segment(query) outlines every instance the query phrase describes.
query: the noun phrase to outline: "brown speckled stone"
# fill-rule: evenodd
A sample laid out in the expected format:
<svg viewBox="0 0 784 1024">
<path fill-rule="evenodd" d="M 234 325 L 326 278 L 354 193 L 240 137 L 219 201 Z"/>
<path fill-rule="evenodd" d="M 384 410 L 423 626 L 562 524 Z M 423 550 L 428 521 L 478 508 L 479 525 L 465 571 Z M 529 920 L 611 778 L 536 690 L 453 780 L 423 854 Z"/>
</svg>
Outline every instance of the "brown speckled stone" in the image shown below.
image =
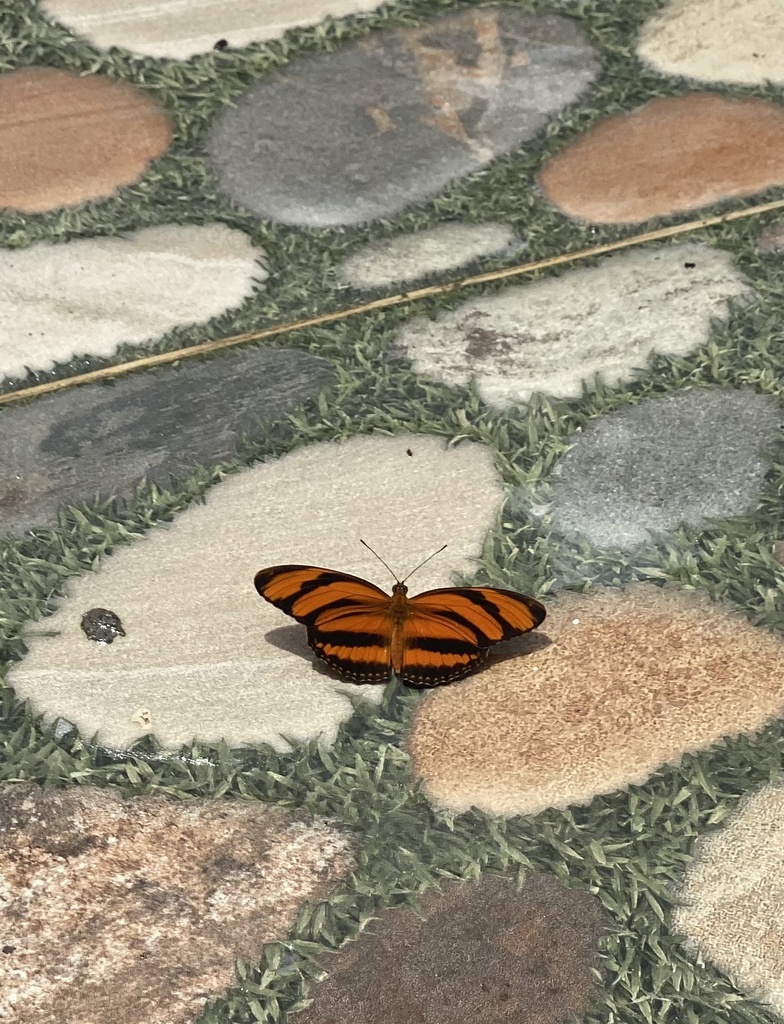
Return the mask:
<svg viewBox="0 0 784 1024">
<path fill-rule="evenodd" d="M 532 874 L 519 892 L 509 878 L 487 875 L 472 883 L 443 883 L 443 892 L 427 892 L 418 902 L 424 921 L 406 907 L 382 911 L 357 942 L 349 944 L 328 961 L 329 978 L 310 990 L 311 1007 L 291 1018 L 291 1024 L 475 1024 L 555 1024 L 588 1011 L 596 991 L 590 969 L 596 966 L 596 944 L 607 925 L 596 897 L 569 888 L 550 875 Z"/>
<path fill-rule="evenodd" d="M 549 200 L 570 216 L 598 223 L 632 223 L 702 207 L 730 197 L 747 196 L 784 183 L 784 107 L 757 98 L 729 99 L 713 93 L 693 93 L 682 96 L 656 99 L 628 113 L 616 115 L 601 122 L 545 164 L 538 178 Z"/>
<path fill-rule="evenodd" d="M 351 864 L 348 841 L 325 822 L 299 820 L 281 810 L 253 802 L 175 802 L 156 795 L 125 801 L 115 791 L 75 787 L 63 793 L 21 783 L 0 789 L 0 938 L 12 952 L 0 956 L 0 1019 L 38 1024 L 189 1024 L 235 980 L 233 965 L 237 958 L 258 962 L 264 943 L 282 937 L 293 923 L 301 901 L 322 899 Z"/>
<path fill-rule="evenodd" d="M 83 76 L 48 67 L 30 67 L 0 76 L 0 205 L 29 213 L 38 213 L 113 195 L 120 188 L 139 179 L 151 161 L 161 156 L 170 144 L 171 126 L 167 114 L 152 97 L 129 83 L 116 82 L 99 73 Z"/>
</svg>

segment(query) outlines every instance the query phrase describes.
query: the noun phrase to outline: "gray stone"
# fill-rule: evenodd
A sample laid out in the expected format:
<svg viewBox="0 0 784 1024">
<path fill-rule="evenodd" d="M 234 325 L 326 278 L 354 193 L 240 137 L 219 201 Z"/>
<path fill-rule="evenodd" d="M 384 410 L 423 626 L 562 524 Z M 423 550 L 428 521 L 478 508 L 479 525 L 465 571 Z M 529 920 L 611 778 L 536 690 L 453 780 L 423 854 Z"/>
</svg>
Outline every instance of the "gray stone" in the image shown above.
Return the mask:
<svg viewBox="0 0 784 1024">
<path fill-rule="evenodd" d="M 144 476 L 164 485 L 171 475 L 198 466 L 232 458 L 241 432 L 252 432 L 260 421 L 281 416 L 318 391 L 331 375 L 330 363 L 301 351 L 254 348 L 205 360 L 186 359 L 178 366 L 118 379 L 114 385 L 91 385 L 65 390 L 24 405 L 11 405 L 0 411 L 0 533 L 17 533 L 31 527 L 52 524 L 61 503 L 92 499 L 96 493 L 107 495 L 125 493 Z"/>
<path fill-rule="evenodd" d="M 397 282 L 408 282 L 427 275 L 455 269 L 481 257 L 499 253 L 508 253 L 514 251 L 515 235 L 509 226 L 497 223 L 473 224 L 455 222 L 443 224 L 428 230 L 404 234 L 372 243 L 362 248 L 336 266 L 337 279 L 356 288 L 377 288 Z"/>
<path fill-rule="evenodd" d="M 705 520 L 747 514 L 755 508 L 768 465 L 762 451 L 775 441 L 780 424 L 775 400 L 749 388 L 737 389 L 688 389 L 628 407 L 594 421 L 583 433 L 570 438 L 574 445 L 552 473 L 553 527 L 568 535 L 581 534 L 599 548 L 629 548 L 650 540 L 648 531 L 666 531 L 684 523 L 698 526 Z"/>
<path fill-rule="evenodd" d="M 207 151 L 222 191 L 258 215 L 289 224 L 319 226 L 346 225 L 394 215 L 409 204 L 434 197 L 450 180 L 473 172 L 535 135 L 548 118 L 576 99 L 595 79 L 599 69 L 591 47 L 573 21 L 557 16 L 531 17 L 509 7 L 488 7 L 440 17 L 422 28 L 381 32 L 333 53 L 308 56 L 258 82 L 226 109 L 209 137 Z"/>
</svg>

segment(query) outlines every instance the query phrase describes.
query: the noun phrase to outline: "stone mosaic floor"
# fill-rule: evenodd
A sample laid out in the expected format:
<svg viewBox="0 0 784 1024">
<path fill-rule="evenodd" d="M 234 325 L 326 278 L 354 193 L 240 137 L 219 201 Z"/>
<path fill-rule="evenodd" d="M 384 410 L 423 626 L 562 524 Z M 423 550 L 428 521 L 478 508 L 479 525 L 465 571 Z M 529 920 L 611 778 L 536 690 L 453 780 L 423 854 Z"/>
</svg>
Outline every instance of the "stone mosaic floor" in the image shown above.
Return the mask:
<svg viewBox="0 0 784 1024">
<path fill-rule="evenodd" d="M 0 1020 L 28 1024 L 388 1024 L 566 1024 L 764 1024 L 784 1017 L 784 181 L 784 5 L 778 0 L 398 0 L 191 0 L 0 0 Z M 313 659 L 302 629 L 256 595 L 253 576 L 264 565 L 302 561 L 392 584 L 362 537 L 401 575 L 446 543 L 411 582 L 413 592 L 461 581 L 513 588 L 540 598 L 549 612 L 540 630 L 497 650 L 481 673 L 432 691 L 350 684 Z"/>
</svg>

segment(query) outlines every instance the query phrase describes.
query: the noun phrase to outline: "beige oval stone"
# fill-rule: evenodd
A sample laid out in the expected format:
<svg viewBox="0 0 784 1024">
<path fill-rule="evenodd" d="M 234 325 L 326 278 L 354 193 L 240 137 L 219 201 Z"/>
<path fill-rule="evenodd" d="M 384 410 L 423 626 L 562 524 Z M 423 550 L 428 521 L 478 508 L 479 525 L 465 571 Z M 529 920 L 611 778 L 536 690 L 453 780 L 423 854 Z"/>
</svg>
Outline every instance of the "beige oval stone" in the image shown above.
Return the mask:
<svg viewBox="0 0 784 1024">
<path fill-rule="evenodd" d="M 540 631 L 516 642 L 526 656 L 508 656 L 466 682 L 428 694 L 415 711 L 408 742 L 414 768 L 432 801 L 461 813 L 474 806 L 494 815 L 534 814 L 550 806 L 565 807 L 632 784 L 641 784 L 663 764 L 678 763 L 683 754 L 708 748 L 724 736 L 754 732 L 784 709 L 784 646 L 774 634 L 754 626 L 730 608 L 675 588 L 638 584 L 623 590 L 599 590 L 587 595 L 563 593 L 547 604 L 548 616 Z M 544 636 L 553 642 L 543 647 Z"/>
<path fill-rule="evenodd" d="M 633 223 L 702 207 L 729 198 L 750 195 L 784 183 L 784 107 L 757 98 L 729 99 L 713 93 L 693 93 L 682 96 L 656 99 L 632 111 L 606 118 L 545 164 L 538 178 L 549 200 L 572 217 L 600 223 Z"/>
<path fill-rule="evenodd" d="M 197 739 L 241 745 L 262 741 L 287 750 L 286 738 L 334 740 L 339 724 L 353 713 L 347 694 L 378 703 L 384 694 L 383 685 L 356 686 L 319 663 L 306 644 L 306 629 L 260 598 L 253 584 L 255 572 L 268 565 L 297 563 L 319 565 L 361 576 L 390 592 L 390 574 L 360 542 L 363 537 L 402 577 L 446 541 L 449 549 L 416 572 L 411 592 L 452 584 L 453 573 L 468 573 L 499 510 L 504 494 L 489 448 L 471 442 L 448 448 L 443 438 L 406 434 L 393 437 L 366 436 L 339 443 L 314 444 L 229 477 L 209 491 L 204 504 L 193 504 L 170 525 L 162 524 L 106 559 L 99 569 L 72 580 L 60 607 L 28 638 L 29 654 L 13 668 L 9 680 L 20 697 L 30 698 L 47 719 L 62 716 L 109 747 L 123 747 L 151 731 L 169 749 Z M 87 640 L 80 624 L 84 613 L 98 607 L 118 615 L 126 634 L 109 645 Z"/>
<path fill-rule="evenodd" d="M 282 37 L 289 29 L 318 23 L 329 16 L 336 18 L 369 11 L 379 6 L 377 0 L 230 0 L 186 0 L 157 0 L 153 3 L 141 3 L 137 0 L 46 0 L 41 6 L 49 16 L 89 39 L 99 48 L 122 47 L 143 55 L 183 59 L 212 49 L 219 39 L 225 39 L 232 48 L 244 47 L 253 42 Z"/>
<path fill-rule="evenodd" d="M 139 180 L 150 162 L 167 151 L 172 136 L 169 117 L 152 97 L 129 83 L 117 82 L 97 73 L 83 76 L 48 67 L 30 67 L 0 76 L 0 205 L 29 213 L 38 213 L 114 195 L 119 188 Z"/>
<path fill-rule="evenodd" d="M 639 56 L 663 73 L 686 76 L 712 82 L 730 82 L 748 85 L 763 84 L 767 80 L 776 83 L 784 83 L 784 6 L 780 0 L 672 0 L 664 9 L 645 24 L 640 35 L 637 50 Z"/>
<path fill-rule="evenodd" d="M 739 811 L 722 830 L 699 840 L 695 850 L 695 859 L 688 870 L 673 913 L 672 930 L 686 935 L 702 956 L 730 976 L 736 985 L 784 1016 L 784 936 L 781 923 L 784 915 L 784 786 L 770 784 L 744 801 Z"/>
</svg>

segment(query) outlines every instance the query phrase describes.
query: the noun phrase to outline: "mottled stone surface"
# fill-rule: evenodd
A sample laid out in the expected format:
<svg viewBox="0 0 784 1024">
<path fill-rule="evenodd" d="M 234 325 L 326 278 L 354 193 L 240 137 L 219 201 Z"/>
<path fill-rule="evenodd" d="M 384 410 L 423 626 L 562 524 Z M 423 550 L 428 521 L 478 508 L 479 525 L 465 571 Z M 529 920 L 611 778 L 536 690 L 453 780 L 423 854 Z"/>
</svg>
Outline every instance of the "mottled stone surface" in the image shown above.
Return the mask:
<svg viewBox="0 0 784 1024">
<path fill-rule="evenodd" d="M 419 29 L 389 29 L 332 53 L 300 58 L 280 73 L 267 75 L 225 109 L 209 138 L 208 151 L 222 191 L 258 215 L 291 224 L 322 226 L 350 224 L 394 215 L 408 205 L 434 196 L 451 180 L 474 171 L 533 136 L 549 117 L 577 98 L 594 79 L 598 69 L 592 50 L 574 22 L 557 16 L 531 17 L 511 7 L 491 7 L 442 16 Z"/>
<path fill-rule="evenodd" d="M 520 639 L 500 658 L 493 659 L 486 670 L 464 682 L 430 693 L 417 705 L 407 743 L 415 775 L 423 779 L 426 793 L 435 802 L 462 814 L 474 805 L 489 813 L 502 815 L 533 814 L 548 808 L 588 803 L 595 797 L 633 784 L 641 785 L 664 764 L 677 764 L 684 753 L 707 749 L 725 735 L 752 734 L 784 710 L 784 645 L 778 636 L 755 626 L 733 609 L 680 589 L 639 584 L 624 589 L 599 589 L 584 595 L 564 592 L 547 601 L 547 620 L 537 633 Z"/>
<path fill-rule="evenodd" d="M 261 803 L 174 801 L 155 795 L 124 801 L 116 791 L 80 787 L 58 792 L 23 783 L 0 789 L 0 932 L 4 949 L 0 959 L 0 1019 L 27 1024 L 159 1024 L 192 1024 L 209 1001 L 235 982 L 234 960 L 259 961 L 264 943 L 286 937 L 302 901 L 323 899 L 353 863 L 347 839 L 322 820 L 307 822 Z"/>
<path fill-rule="evenodd" d="M 118 82 L 99 74 L 79 75 L 48 67 L 28 67 L 0 76 L 0 207 L 11 207 L 26 213 L 38 213 L 114 195 L 119 188 L 139 180 L 151 161 L 165 153 L 172 137 L 169 117 L 152 96 L 131 84 Z"/>
<path fill-rule="evenodd" d="M 424 1024 L 509 1024 L 558 1024 L 588 1011 L 597 993 L 591 969 L 597 967 L 596 944 L 608 925 L 595 896 L 571 889 L 550 875 L 530 874 L 520 892 L 509 878 L 487 875 L 467 884 L 443 882 L 443 893 L 428 892 L 418 900 L 424 921 L 405 908 L 381 911 L 356 943 L 349 944 L 330 960 L 328 979 L 311 989 L 312 1005 L 296 1018 L 298 1024 L 400 1024 L 403 1020 Z"/>
<path fill-rule="evenodd" d="M 584 380 L 590 385 L 598 372 L 608 385 L 634 378 L 653 352 L 682 356 L 707 340 L 711 319 L 726 315 L 727 299 L 741 295 L 747 286 L 728 253 L 692 243 L 659 248 L 642 249 L 603 259 L 596 267 L 568 269 L 558 277 L 507 288 L 497 294 L 463 303 L 433 319 L 418 317 L 402 327 L 397 339 L 418 372 L 451 385 L 466 385 L 473 377 L 484 400 L 499 407 L 526 400 L 536 391 L 563 397 L 578 397 Z"/>
<path fill-rule="evenodd" d="M 760 85 L 768 80 L 775 83 L 784 83 L 784 11 L 779 0 L 772 3 L 768 0 L 671 0 L 664 9 L 646 23 L 640 34 L 637 50 L 639 56 L 665 74 L 688 76 L 705 81 Z"/>
<path fill-rule="evenodd" d="M 652 539 L 649 531 L 667 531 L 683 522 L 697 526 L 708 520 L 752 513 L 771 463 L 762 454 L 777 439 L 780 417 L 775 399 L 748 388 L 728 389 L 690 389 L 647 400 L 592 421 L 583 432 L 568 439 L 572 446 L 552 472 L 552 522 L 556 529 L 569 535 L 582 535 L 599 548 L 629 548 Z"/>
<path fill-rule="evenodd" d="M 395 283 L 409 282 L 430 274 L 440 273 L 460 267 L 484 256 L 514 252 L 516 239 L 513 230 L 506 225 L 494 223 L 480 224 L 447 223 L 431 229 L 398 236 L 369 244 L 338 264 L 336 273 L 339 280 L 356 288 L 376 288 Z"/>
<path fill-rule="evenodd" d="M 659 98 L 631 111 L 606 118 L 545 164 L 538 178 L 547 198 L 568 215 L 597 223 L 633 223 L 703 207 L 725 199 L 750 195 L 784 183 L 784 107 L 758 98 L 730 99 L 711 93 L 690 93 L 683 96 Z"/>
<path fill-rule="evenodd" d="M 784 251 L 784 222 L 776 224 L 772 224 L 761 233 L 758 242 L 760 248 L 764 251 Z"/>
<path fill-rule="evenodd" d="M 183 359 L 179 365 L 118 378 L 113 385 L 96 384 L 69 389 L 27 403 L 0 408 L 0 532 L 19 533 L 34 526 L 54 524 L 61 503 L 92 500 L 94 495 L 126 494 L 143 476 L 165 485 L 173 474 L 180 475 L 197 466 L 233 458 L 242 432 L 258 436 L 263 421 L 280 417 L 315 394 L 332 376 L 331 363 L 298 350 L 246 348 L 219 354 L 211 359 Z"/>
<path fill-rule="evenodd" d="M 411 582 L 412 592 L 451 584 L 454 572 L 470 572 L 504 496 L 491 451 L 475 443 L 448 447 L 442 438 L 404 434 L 393 437 L 369 436 L 299 448 L 290 455 L 227 478 L 207 494 L 205 504 L 191 506 L 171 525 L 162 525 L 116 553 L 98 571 L 70 581 L 66 600 L 42 628 L 58 635 L 29 637 L 30 654 L 11 671 L 9 682 L 49 717 L 63 716 L 108 746 L 121 747 L 151 731 L 167 746 L 224 737 L 230 744 L 264 741 L 286 750 L 285 736 L 333 741 L 339 724 L 352 713 L 346 693 L 380 702 L 384 686 L 355 686 L 316 661 L 306 642 L 305 630 L 258 596 L 253 583 L 255 572 L 269 565 L 299 563 L 326 566 L 359 575 L 391 591 L 390 575 L 360 543 L 362 537 L 402 576 L 447 541 L 448 549 L 421 569 Z M 80 617 L 94 606 L 109 609 L 119 616 L 127 635 L 107 646 L 85 638 Z"/>
<path fill-rule="evenodd" d="M 769 1004 L 775 1013 L 784 1016 L 784 838 L 784 787 L 774 784 L 765 787 L 742 803 L 739 811 L 722 830 L 699 840 L 695 848 L 695 860 L 689 867 L 673 913 L 673 931 L 683 933 L 702 956 L 730 976 L 736 985 L 761 1002 Z"/>
<path fill-rule="evenodd" d="M 136 344 L 153 338 L 177 326 L 207 320 L 241 304 L 267 274 L 261 261 L 264 255 L 243 232 L 215 223 L 201 226 L 170 225 L 146 228 L 121 237 L 81 239 L 59 244 L 40 242 L 26 249 L 0 251 L 0 375 L 19 376 L 29 369 L 50 369 L 55 362 L 66 362 L 77 355 L 111 356 L 122 343 Z"/>
<path fill-rule="evenodd" d="M 239 48 L 254 42 L 280 37 L 291 28 L 318 23 L 328 16 L 339 17 L 372 10 L 378 6 L 376 0 L 232 0 L 231 4 L 222 0 L 162 0 L 141 4 L 136 0 L 44 0 L 42 7 L 50 17 L 90 40 L 99 48 L 122 47 L 143 55 L 183 59 L 212 49 L 220 38 L 225 39 L 229 46 Z"/>
</svg>

